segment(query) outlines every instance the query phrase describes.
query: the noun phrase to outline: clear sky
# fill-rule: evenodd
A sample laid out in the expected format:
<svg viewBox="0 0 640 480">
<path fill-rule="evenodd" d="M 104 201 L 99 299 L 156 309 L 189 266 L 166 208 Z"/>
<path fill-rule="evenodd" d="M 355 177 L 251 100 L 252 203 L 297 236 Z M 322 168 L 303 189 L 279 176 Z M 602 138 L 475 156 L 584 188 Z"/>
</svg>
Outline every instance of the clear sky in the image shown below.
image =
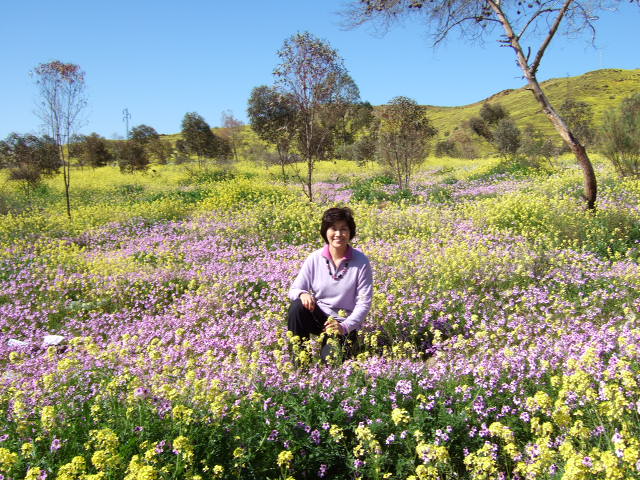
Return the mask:
<svg viewBox="0 0 640 480">
<path fill-rule="evenodd" d="M 88 105 L 83 133 L 96 132 L 108 138 L 126 133 L 121 111 L 126 107 L 131 115 L 130 125 L 148 124 L 161 133 L 177 133 L 185 112 L 197 111 L 213 126 L 219 125 L 222 111 L 231 110 L 235 116 L 246 122 L 246 103 L 253 86 L 273 83 L 272 71 L 278 62 L 276 53 L 285 38 L 305 29 L 330 43 L 343 57 L 345 65 L 360 89 L 362 99 L 378 106 L 398 95 L 409 96 L 421 104 L 450 106 L 474 103 L 504 89 L 521 87 L 524 83 L 510 48 L 501 48 L 492 37 L 482 46 L 459 40 L 457 34 L 434 51 L 426 31 L 416 21 L 392 28 L 385 36 L 375 36 L 367 26 L 344 31 L 338 14 L 345 0 L 247 0 L 235 2 L 214 0 L 153 1 L 143 0 L 98 2 L 83 0 L 22 0 L 3 3 L 0 31 L 2 70 L 0 77 L 0 140 L 12 131 L 40 133 L 40 123 L 33 112 L 38 93 L 28 72 L 40 63 L 56 59 L 79 64 L 86 73 Z M 576 75 L 602 68 L 640 69 L 640 7 L 621 1 L 621 12 L 603 14 L 599 21 L 595 50 L 586 37 L 556 38 L 542 62 L 539 80 Z"/>
</svg>

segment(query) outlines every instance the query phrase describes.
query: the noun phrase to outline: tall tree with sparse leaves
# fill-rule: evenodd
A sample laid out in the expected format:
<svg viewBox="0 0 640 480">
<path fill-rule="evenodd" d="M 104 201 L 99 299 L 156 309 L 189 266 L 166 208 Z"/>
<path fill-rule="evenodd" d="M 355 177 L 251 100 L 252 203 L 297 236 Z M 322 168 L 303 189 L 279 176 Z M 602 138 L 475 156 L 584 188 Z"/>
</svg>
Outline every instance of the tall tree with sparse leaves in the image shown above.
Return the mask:
<svg viewBox="0 0 640 480">
<path fill-rule="evenodd" d="M 55 60 L 50 62 L 39 64 L 33 72 L 40 97 L 37 113 L 57 147 L 63 174 L 67 214 L 71 218 L 70 186 L 71 168 L 66 146 L 74 133 L 81 123 L 81 114 L 87 103 L 85 95 L 85 74 L 78 65 Z"/>
<path fill-rule="evenodd" d="M 286 39 L 278 54 L 281 62 L 274 71 L 276 86 L 280 92 L 291 96 L 297 112 L 297 130 L 296 141 L 299 152 L 306 162 L 307 170 L 303 183 L 304 190 L 310 201 L 313 201 L 313 174 L 315 167 L 315 162 L 331 149 L 335 127 L 348 110 L 359 98 L 358 89 L 348 73 L 338 52 L 327 43 L 307 32 L 296 34 Z"/>
<path fill-rule="evenodd" d="M 584 182 L 584 196 L 588 210 L 594 208 L 597 196 L 597 183 L 593 168 L 585 148 L 549 100 L 536 78 L 543 58 L 556 33 L 574 34 L 579 31 L 586 31 L 595 34 L 595 23 L 600 12 L 614 7 L 623 0 L 532 0 L 527 2 L 518 0 L 352 0 L 345 13 L 348 25 L 355 26 L 371 21 L 378 21 L 385 28 L 397 21 L 413 15 L 419 17 L 434 34 L 434 43 L 438 44 L 456 29 L 473 42 L 493 32 L 495 26 L 503 31 L 499 38 L 499 44 L 512 48 L 518 65 L 527 81 L 529 89 L 556 130 L 574 154 L 583 172 Z M 640 3 L 636 0 L 631 3 Z"/>
</svg>

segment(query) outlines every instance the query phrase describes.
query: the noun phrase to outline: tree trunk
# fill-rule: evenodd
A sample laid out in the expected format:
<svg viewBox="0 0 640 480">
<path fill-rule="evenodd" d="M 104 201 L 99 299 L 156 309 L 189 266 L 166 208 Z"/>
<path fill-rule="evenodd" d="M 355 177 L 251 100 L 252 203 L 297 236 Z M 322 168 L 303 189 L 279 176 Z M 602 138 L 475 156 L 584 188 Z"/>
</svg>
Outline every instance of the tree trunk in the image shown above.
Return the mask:
<svg viewBox="0 0 640 480">
<path fill-rule="evenodd" d="M 534 96 L 553 125 L 567 145 L 570 147 L 583 171 L 585 193 L 584 197 L 587 203 L 587 209 L 594 210 L 597 194 L 597 184 L 594 170 L 585 149 L 571 132 L 565 122 L 554 109 L 539 84 L 536 75 L 540 62 L 548 46 L 556 32 L 566 12 L 573 0 L 565 0 L 564 6 L 560 10 L 555 22 L 550 29 L 532 64 L 530 65 L 517 36 L 502 9 L 499 0 L 487 0 L 488 4 L 495 13 L 505 32 L 508 40 L 506 43 L 514 50 L 518 64 L 524 75 Z"/>
<path fill-rule="evenodd" d="M 288 154 L 280 144 L 277 144 L 276 146 L 278 154 L 279 162 L 281 167 L 282 175 L 283 182 L 286 184 L 287 183 L 286 172 L 285 168 L 287 160 Z"/>
<path fill-rule="evenodd" d="M 313 159 L 308 157 L 307 162 L 308 171 L 307 176 L 307 183 L 309 202 L 313 202 L 312 180 L 313 166 Z"/>
<path fill-rule="evenodd" d="M 70 193 L 70 168 L 69 159 L 65 157 L 64 150 L 64 146 L 61 144 L 59 147 L 59 152 L 60 158 L 62 162 L 63 172 L 63 180 L 65 188 L 65 193 L 66 207 L 68 218 L 71 219 Z"/>
<path fill-rule="evenodd" d="M 529 71 L 524 73 L 528 73 L 527 78 L 530 88 L 536 99 L 540 104 L 544 113 L 549 119 L 564 141 L 568 145 L 575 156 L 583 172 L 584 184 L 585 191 L 584 198 L 587 203 L 587 209 L 591 210 L 595 208 L 595 204 L 597 195 L 597 183 L 594 170 L 586 151 L 585 147 L 579 142 L 559 115 L 552 106 L 540 86 L 535 75 Z"/>
</svg>

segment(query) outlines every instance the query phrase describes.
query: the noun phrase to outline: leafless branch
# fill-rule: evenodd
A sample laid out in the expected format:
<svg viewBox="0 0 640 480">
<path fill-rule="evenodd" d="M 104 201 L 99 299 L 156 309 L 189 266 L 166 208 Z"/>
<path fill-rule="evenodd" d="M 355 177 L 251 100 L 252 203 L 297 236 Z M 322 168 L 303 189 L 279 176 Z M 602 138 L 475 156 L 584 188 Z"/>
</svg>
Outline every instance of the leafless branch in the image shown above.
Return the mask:
<svg viewBox="0 0 640 480">
<path fill-rule="evenodd" d="M 544 14 L 548 13 L 552 13 L 558 9 L 543 9 L 538 11 L 533 15 L 531 17 L 529 20 L 521 30 L 519 34 L 518 33 L 518 38 L 522 38 L 529 27 L 531 25 L 534 23 L 536 19 Z"/>
<path fill-rule="evenodd" d="M 566 0 L 564 4 L 560 10 L 556 19 L 543 43 L 539 49 L 533 62 L 530 67 L 533 74 L 536 73 L 543 56 L 548 46 L 553 38 L 559 27 L 565 15 L 571 4 L 575 0 Z"/>
</svg>

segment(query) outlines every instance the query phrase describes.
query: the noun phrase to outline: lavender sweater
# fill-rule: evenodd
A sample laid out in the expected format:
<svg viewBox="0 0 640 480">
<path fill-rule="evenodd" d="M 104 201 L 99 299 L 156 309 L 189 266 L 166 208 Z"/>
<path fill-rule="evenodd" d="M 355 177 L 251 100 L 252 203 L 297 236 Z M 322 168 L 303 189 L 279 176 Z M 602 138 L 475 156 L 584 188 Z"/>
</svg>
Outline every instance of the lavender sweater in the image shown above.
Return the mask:
<svg viewBox="0 0 640 480">
<path fill-rule="evenodd" d="M 307 258 L 288 292 L 291 301 L 295 300 L 303 293 L 309 293 L 314 295 L 317 305 L 323 312 L 341 322 L 348 332 L 359 329 L 371 307 L 373 289 L 372 284 L 372 270 L 368 259 L 365 254 L 349 246 L 346 255 L 342 261 L 337 272 L 327 245 L 311 253 Z M 349 315 L 345 318 L 340 317 L 337 312 L 342 309 Z"/>
</svg>

